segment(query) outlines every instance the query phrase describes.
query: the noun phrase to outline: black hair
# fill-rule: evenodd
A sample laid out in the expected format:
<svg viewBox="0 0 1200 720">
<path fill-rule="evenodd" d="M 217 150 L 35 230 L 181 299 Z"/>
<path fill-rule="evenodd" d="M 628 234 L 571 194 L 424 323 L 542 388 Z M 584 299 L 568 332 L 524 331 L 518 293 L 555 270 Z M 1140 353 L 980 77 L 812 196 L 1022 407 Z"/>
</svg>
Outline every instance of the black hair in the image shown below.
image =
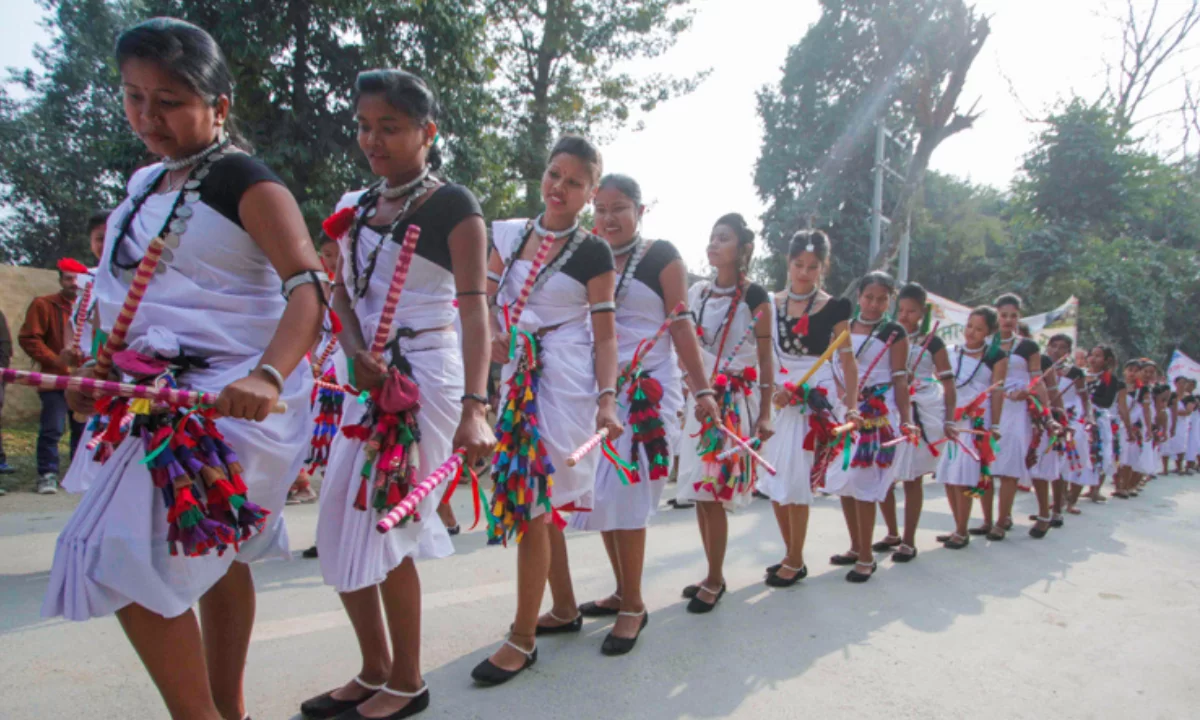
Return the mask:
<svg viewBox="0 0 1200 720">
<path fill-rule="evenodd" d="M 1057 342 L 1062 342 L 1066 344 L 1069 352 L 1074 348 L 1074 340 L 1069 335 L 1062 333 L 1058 333 L 1049 338 L 1047 345 Z"/>
<path fill-rule="evenodd" d="M 919 306 L 924 307 L 928 301 L 928 296 L 926 290 L 919 283 L 911 282 L 901 288 L 898 294 L 898 300 L 902 300 L 907 299 L 916 302 Z"/>
<path fill-rule="evenodd" d="M 1131 359 L 1126 362 L 1123 367 L 1126 370 L 1132 368 L 1140 370 L 1142 366 L 1141 359 Z"/>
<path fill-rule="evenodd" d="M 789 261 L 793 260 L 805 252 L 812 252 L 822 265 L 827 264 L 831 251 L 831 242 L 827 234 L 820 230 L 814 229 L 812 230 L 802 230 L 795 233 L 792 237 L 789 244 Z"/>
<path fill-rule="evenodd" d="M 859 281 L 857 291 L 860 296 L 868 287 L 875 285 L 879 285 L 885 288 L 889 294 L 895 293 L 896 289 L 896 283 L 893 277 L 889 274 L 883 271 L 872 271 L 863 276 Z"/>
<path fill-rule="evenodd" d="M 627 197 L 636 205 L 640 207 L 642 204 L 642 192 L 640 186 L 636 180 L 629 176 L 621 174 L 607 174 L 600 180 L 599 187 L 600 190 L 611 188 L 616 190 Z"/>
<path fill-rule="evenodd" d="M 1021 297 L 1014 293 L 1007 293 L 1001 295 L 994 301 L 993 306 L 998 309 L 1005 306 L 1015 306 L 1019 312 L 1023 307 L 1023 301 Z"/>
<path fill-rule="evenodd" d="M 246 147 L 247 143 L 236 128 L 232 111 L 234 92 L 233 77 L 224 54 L 214 39 L 203 29 L 185 21 L 169 17 L 156 17 L 134 25 L 124 30 L 116 41 L 115 54 L 118 67 L 133 58 L 154 62 L 188 87 L 210 105 L 215 106 L 221 96 L 227 97 L 231 105 L 230 112 L 225 122 L 225 129 L 234 143 Z"/>
<path fill-rule="evenodd" d="M 1019 322 L 1017 329 L 1017 335 L 1023 338 L 1032 339 L 1032 332 L 1028 324 L 1024 322 Z"/>
<path fill-rule="evenodd" d="M 1164 383 L 1159 383 L 1154 386 L 1152 392 L 1153 397 L 1157 398 L 1160 395 L 1167 392 L 1171 392 L 1172 390 L 1170 386 Z"/>
<path fill-rule="evenodd" d="M 410 72 L 396 69 L 375 69 L 359 73 L 355 83 L 355 105 L 364 94 L 381 95 L 389 105 L 404 114 L 415 123 L 421 125 L 431 122 L 436 123 L 440 116 L 441 108 L 436 96 L 423 78 Z M 434 172 L 442 166 L 443 160 L 440 148 L 435 144 L 427 150 L 426 163 Z"/>
<path fill-rule="evenodd" d="M 603 160 L 600 151 L 588 140 L 582 136 L 572 135 L 563 135 L 554 145 L 548 157 L 548 162 L 552 160 L 559 155 L 564 154 L 569 155 L 578 159 L 591 167 L 593 172 L 593 182 L 597 181 L 603 173 Z"/>
<path fill-rule="evenodd" d="M 997 310 L 991 306 L 984 305 L 977 307 L 970 312 L 969 317 L 974 316 L 981 317 L 984 321 L 990 335 L 996 333 L 999 327 L 999 319 Z"/>
<path fill-rule="evenodd" d="M 110 215 L 110 211 L 99 211 L 90 215 L 87 220 L 87 231 L 89 234 L 99 227 L 105 227 L 108 219 Z"/>
<path fill-rule="evenodd" d="M 1097 344 L 1094 349 L 1100 349 L 1105 359 L 1105 366 L 1108 368 L 1114 368 L 1116 365 L 1116 355 L 1112 348 L 1108 344 Z"/>
</svg>

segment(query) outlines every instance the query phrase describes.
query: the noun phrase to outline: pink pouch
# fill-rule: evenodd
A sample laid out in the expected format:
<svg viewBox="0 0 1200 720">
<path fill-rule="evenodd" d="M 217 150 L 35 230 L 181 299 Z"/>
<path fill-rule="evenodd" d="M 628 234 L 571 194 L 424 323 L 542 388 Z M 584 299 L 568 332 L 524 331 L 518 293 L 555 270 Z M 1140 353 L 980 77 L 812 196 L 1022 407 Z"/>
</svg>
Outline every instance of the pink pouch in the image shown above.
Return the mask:
<svg viewBox="0 0 1200 720">
<path fill-rule="evenodd" d="M 401 373 L 395 368 L 391 368 L 387 377 L 375 400 L 377 407 L 383 412 L 389 414 L 397 414 L 402 412 L 418 410 L 420 406 L 418 385 L 411 378 Z"/>
</svg>

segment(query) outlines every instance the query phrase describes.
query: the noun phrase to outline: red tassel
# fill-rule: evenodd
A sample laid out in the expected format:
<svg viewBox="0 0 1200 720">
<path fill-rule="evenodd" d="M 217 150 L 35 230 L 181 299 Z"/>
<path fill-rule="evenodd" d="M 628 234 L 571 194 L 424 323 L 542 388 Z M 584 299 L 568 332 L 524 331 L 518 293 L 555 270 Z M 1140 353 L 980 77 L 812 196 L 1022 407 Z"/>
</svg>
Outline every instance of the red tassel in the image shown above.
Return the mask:
<svg viewBox="0 0 1200 720">
<path fill-rule="evenodd" d="M 399 483 L 395 482 L 390 484 L 387 494 L 386 502 L 389 508 L 394 507 L 399 504 L 402 499 Z"/>
<path fill-rule="evenodd" d="M 807 335 L 809 331 L 809 315 L 804 315 L 797 321 L 793 327 L 793 332 L 802 337 Z"/>
<path fill-rule="evenodd" d="M 329 314 L 332 333 L 335 335 L 340 334 L 343 330 L 343 324 L 336 312 L 330 309 Z"/>
<path fill-rule="evenodd" d="M 367 478 L 363 477 L 353 506 L 358 510 L 365 511 L 367 508 Z"/>
<path fill-rule="evenodd" d="M 338 240 L 349 231 L 355 219 L 356 211 L 355 207 L 345 207 L 328 217 L 322 224 L 322 228 L 326 235 L 335 241 Z"/>
</svg>

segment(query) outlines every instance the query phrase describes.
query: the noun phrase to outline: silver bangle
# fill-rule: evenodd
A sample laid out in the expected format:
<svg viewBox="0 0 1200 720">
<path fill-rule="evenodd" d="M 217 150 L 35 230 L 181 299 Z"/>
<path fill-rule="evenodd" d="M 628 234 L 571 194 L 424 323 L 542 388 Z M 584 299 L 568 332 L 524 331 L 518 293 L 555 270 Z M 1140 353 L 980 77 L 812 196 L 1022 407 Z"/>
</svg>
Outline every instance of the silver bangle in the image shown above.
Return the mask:
<svg viewBox="0 0 1200 720">
<path fill-rule="evenodd" d="M 272 365 L 263 363 L 255 369 L 265 371 L 281 393 L 284 391 L 285 384 L 285 380 L 281 373 L 275 368 Z"/>
<path fill-rule="evenodd" d="M 616 308 L 616 303 L 613 301 L 606 301 L 597 303 L 591 305 L 590 312 L 594 314 L 605 312 L 615 312 Z"/>
<path fill-rule="evenodd" d="M 598 400 L 609 394 L 613 395 L 615 397 L 617 393 L 616 389 L 612 387 L 608 387 L 600 390 L 597 396 Z"/>
<path fill-rule="evenodd" d="M 707 396 L 715 396 L 715 389 L 708 388 L 697 391 L 693 394 L 696 399 Z"/>
<path fill-rule="evenodd" d="M 907 376 L 908 372 L 907 370 L 897 370 L 892 372 L 891 377 L 896 378 L 896 377 Z"/>
<path fill-rule="evenodd" d="M 761 389 L 773 389 L 775 385 L 774 383 L 759 383 L 758 386 Z"/>
</svg>

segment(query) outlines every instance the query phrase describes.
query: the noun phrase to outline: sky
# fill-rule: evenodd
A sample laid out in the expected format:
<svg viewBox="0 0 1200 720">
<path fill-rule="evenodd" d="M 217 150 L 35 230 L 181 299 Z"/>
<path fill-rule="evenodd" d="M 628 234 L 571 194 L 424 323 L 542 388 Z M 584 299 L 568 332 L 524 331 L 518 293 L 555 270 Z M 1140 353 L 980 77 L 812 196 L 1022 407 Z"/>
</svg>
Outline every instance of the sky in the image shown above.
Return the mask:
<svg viewBox="0 0 1200 720">
<path fill-rule="evenodd" d="M 628 174 L 639 180 L 649 207 L 642 234 L 675 242 L 693 270 L 703 271 L 705 247 L 712 222 L 725 212 L 740 212 L 757 228 L 763 208 L 753 184 L 754 166 L 761 148 L 762 127 L 757 115 L 755 93 L 765 85 L 778 83 L 789 47 L 798 42 L 820 13 L 816 0 L 696 0 L 694 25 L 664 57 L 640 62 L 632 71 L 689 74 L 707 67 L 713 72 L 693 94 L 667 102 L 645 117 L 642 131 L 620 130 L 603 149 L 606 170 Z M 983 114 L 974 128 L 944 141 L 934 155 L 930 168 L 1001 189 L 1008 187 L 1039 129 L 1030 119 L 1045 115 L 1060 99 L 1077 93 L 1093 99 L 1107 86 L 1105 60 L 1115 60 L 1120 47 L 1119 28 L 1110 18 L 1125 5 L 1120 0 L 978 0 L 975 7 L 991 17 L 991 34 L 972 67 L 960 103 L 966 108 L 977 99 Z M 48 40 L 38 23 L 43 12 L 34 0 L 5 0 L 0 27 L 0 67 L 32 67 L 34 44 Z M 1146 114 L 1168 109 L 1179 97 L 1168 88 L 1146 102 Z M 1149 138 L 1148 143 L 1163 145 L 1176 137 L 1171 117 L 1156 127 L 1164 139 Z M 1162 0 L 1164 13 L 1186 0 Z M 1147 8 L 1150 0 L 1137 0 Z"/>
</svg>

